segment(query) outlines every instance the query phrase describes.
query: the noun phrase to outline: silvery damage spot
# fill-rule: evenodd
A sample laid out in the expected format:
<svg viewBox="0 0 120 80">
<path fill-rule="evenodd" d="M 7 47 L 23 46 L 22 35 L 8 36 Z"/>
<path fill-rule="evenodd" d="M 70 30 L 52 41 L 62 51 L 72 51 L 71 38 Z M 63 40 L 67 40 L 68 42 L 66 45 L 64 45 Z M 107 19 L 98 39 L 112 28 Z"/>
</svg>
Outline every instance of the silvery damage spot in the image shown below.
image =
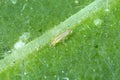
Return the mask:
<svg viewBox="0 0 120 80">
<path fill-rule="evenodd" d="M 26 2 L 22 7 L 21 11 L 22 13 L 25 9 L 27 5 Z"/>
<path fill-rule="evenodd" d="M 60 77 L 60 76 L 56 74 L 55 76 L 54 74 L 54 78 L 57 80 L 70 80 L 69 77 L 65 76 L 67 77 Z"/>
<path fill-rule="evenodd" d="M 64 77 L 63 80 L 69 80 L 69 78 L 68 77 Z"/>
<path fill-rule="evenodd" d="M 28 41 L 28 40 L 30 37 L 30 33 L 29 32 L 25 32 L 20 36 L 19 37 L 18 41 L 14 44 L 14 48 L 13 48 L 9 50 L 7 50 L 7 53 L 6 51 L 2 57 L 3 57 L 3 58 L 7 56 L 13 52 L 13 51 L 21 48 L 25 46 Z"/>
<path fill-rule="evenodd" d="M 108 12 L 109 10 L 109 0 L 106 0 L 106 7 L 105 11 Z"/>
<path fill-rule="evenodd" d="M 101 25 L 103 21 L 102 20 L 98 18 L 99 19 L 95 19 L 93 22 L 95 26 L 100 26 Z"/>
<path fill-rule="evenodd" d="M 25 42 L 19 41 L 14 44 L 14 49 L 18 49 L 24 46 L 25 44 Z"/>
<path fill-rule="evenodd" d="M 74 1 L 76 5 L 77 4 L 80 2 L 77 0 Z"/>
<path fill-rule="evenodd" d="M 26 43 L 30 37 L 30 33 L 28 32 L 23 33 L 21 36 L 20 36 L 18 41 L 14 44 L 14 49 L 19 49 L 23 47 L 23 45 L 24 47 Z"/>
<path fill-rule="evenodd" d="M 17 2 L 17 0 L 11 0 L 12 4 L 16 4 Z"/>
</svg>

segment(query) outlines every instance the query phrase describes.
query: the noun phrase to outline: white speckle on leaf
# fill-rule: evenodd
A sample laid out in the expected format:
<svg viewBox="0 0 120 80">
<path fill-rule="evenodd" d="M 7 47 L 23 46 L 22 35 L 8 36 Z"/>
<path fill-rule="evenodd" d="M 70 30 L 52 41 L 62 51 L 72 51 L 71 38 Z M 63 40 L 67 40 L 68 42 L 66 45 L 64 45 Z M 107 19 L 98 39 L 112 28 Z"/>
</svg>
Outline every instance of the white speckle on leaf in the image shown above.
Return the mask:
<svg viewBox="0 0 120 80">
<path fill-rule="evenodd" d="M 64 73 L 63 69 L 62 72 L 63 73 Z"/>
<path fill-rule="evenodd" d="M 26 71 L 25 73 L 24 71 L 24 75 L 27 75 Z"/>
<path fill-rule="evenodd" d="M 49 64 L 46 64 L 46 67 L 49 67 Z"/>
<path fill-rule="evenodd" d="M 44 79 L 48 78 L 46 77 L 48 76 L 44 75 Z"/>
<path fill-rule="evenodd" d="M 77 0 L 73 1 L 77 4 L 80 2 Z"/>
<path fill-rule="evenodd" d="M 57 79 L 58 80 L 60 80 L 58 76 Z"/>
<path fill-rule="evenodd" d="M 25 3 L 22 8 L 21 11 L 21 12 L 25 10 L 23 9 L 25 9 L 27 4 Z"/>
<path fill-rule="evenodd" d="M 23 33 L 21 36 L 20 36 L 18 41 L 14 44 L 14 49 L 18 49 L 23 47 L 24 45 L 25 47 L 26 42 L 29 38 L 30 37 L 30 33 L 28 32 Z"/>
<path fill-rule="evenodd" d="M 39 51 L 39 48 L 36 48 L 37 51 Z"/>
<path fill-rule="evenodd" d="M 108 12 L 109 12 L 109 9 L 107 7 L 105 11 Z"/>
<path fill-rule="evenodd" d="M 58 75 L 54 75 L 55 79 L 57 76 Z"/>
<path fill-rule="evenodd" d="M 95 19 L 93 23 L 94 23 L 94 25 L 98 26 L 102 24 L 102 20 L 100 19 Z"/>
<path fill-rule="evenodd" d="M 25 44 L 24 42 L 20 41 L 16 42 L 14 45 L 14 49 L 18 49 L 22 48 Z"/>
<path fill-rule="evenodd" d="M 8 53 L 11 53 L 13 51 L 9 50 Z"/>
<path fill-rule="evenodd" d="M 11 0 L 12 4 L 16 4 L 17 2 L 17 0 Z"/>
<path fill-rule="evenodd" d="M 69 78 L 67 77 L 62 78 L 65 80 L 69 80 Z"/>
<path fill-rule="evenodd" d="M 24 32 L 19 38 L 20 41 L 22 41 L 26 42 L 30 37 L 30 33 L 28 32 Z"/>
<path fill-rule="evenodd" d="M 97 70 L 93 69 L 93 73 L 94 72 Z"/>
<path fill-rule="evenodd" d="M 33 7 L 30 7 L 30 10 L 33 10 Z"/>
<path fill-rule="evenodd" d="M 19 14 L 22 16 L 23 14 L 24 13 Z"/>
<path fill-rule="evenodd" d="M 82 35 L 85 37 L 86 37 L 86 35 Z"/>
<path fill-rule="evenodd" d="M 109 10 L 109 2 L 110 1 L 106 0 L 106 7 L 105 11 L 108 12 Z"/>
<path fill-rule="evenodd" d="M 91 30 L 90 26 L 88 25 L 86 25 L 86 29 L 84 30 L 88 29 Z"/>
</svg>

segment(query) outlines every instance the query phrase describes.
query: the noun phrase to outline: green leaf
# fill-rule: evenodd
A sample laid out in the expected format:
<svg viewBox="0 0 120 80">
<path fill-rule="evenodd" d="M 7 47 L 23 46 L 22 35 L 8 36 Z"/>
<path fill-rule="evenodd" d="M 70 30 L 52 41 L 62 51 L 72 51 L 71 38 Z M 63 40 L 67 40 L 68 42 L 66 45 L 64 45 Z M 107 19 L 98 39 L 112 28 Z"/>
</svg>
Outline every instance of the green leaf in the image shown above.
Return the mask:
<svg viewBox="0 0 120 80">
<path fill-rule="evenodd" d="M 120 38 L 120 31 L 119 33 L 120 26 L 119 28 L 120 23 L 119 12 L 120 14 L 119 0 L 114 1 L 112 0 L 97 0 L 91 3 L 76 13 L 74 13 L 78 10 L 70 12 L 72 15 L 64 21 L 59 24 L 57 23 L 61 20 L 62 19 L 58 18 L 59 20 L 54 20 L 55 19 L 49 20 L 53 17 L 54 19 L 54 14 L 48 14 L 52 11 L 50 9 L 49 11 L 50 4 L 56 3 L 53 1 L 45 1 L 47 2 L 42 1 L 37 3 L 37 1 L 30 2 L 30 1 L 27 2 L 23 1 L 24 5 L 21 4 L 17 6 L 19 10 L 15 7 L 14 6 L 18 4 L 20 2 L 16 0 L 10 0 L 14 2 L 6 4 L 6 3 L 2 2 L 7 5 L 5 7 L 12 4 L 15 10 L 16 10 L 16 15 L 15 15 L 18 21 L 14 20 L 18 23 L 17 24 L 23 23 L 21 25 L 26 26 L 33 26 L 27 29 L 29 30 L 35 32 L 30 32 L 32 35 L 32 41 L 28 40 L 28 41 L 25 46 L 17 50 L 12 50 L 12 53 L 0 60 L 0 79 L 3 80 L 20 80 L 18 79 L 26 80 L 30 79 L 31 80 L 65 80 L 94 80 L 98 79 L 99 80 L 111 80 L 115 79 L 116 80 L 120 79 L 119 76 L 119 60 L 120 42 L 119 44 Z M 66 39 L 60 41 L 54 46 L 50 46 L 53 41 L 55 41 L 56 36 L 57 37 L 66 31 L 67 30 L 72 30 L 72 33 L 68 36 L 65 37 Z M 39 9 L 39 5 L 31 7 L 31 6 L 37 4 L 41 4 L 40 6 L 42 11 L 48 16 L 44 17 L 41 14 L 42 18 L 38 19 L 38 13 L 40 13 Z M 30 22 L 29 24 L 24 23 L 23 24 L 25 18 L 22 18 L 28 15 L 29 16 L 34 16 L 29 18 L 29 20 L 35 20 L 34 23 Z M 24 9 L 29 10 L 29 9 L 34 11 L 29 11 L 32 13 L 27 14 L 28 11 L 24 12 L 20 12 L 25 16 L 18 16 L 19 12 L 20 9 L 21 11 L 21 5 L 22 5 L 22 10 Z M 6 15 L 2 17 L 1 22 L 3 26 L 9 25 L 9 22 L 6 21 L 4 17 L 8 15 L 7 14 L 3 14 Z M 38 22 L 41 20 L 45 24 L 42 26 L 48 26 L 40 29 L 39 28 L 39 24 L 35 23 L 35 21 Z M 41 34 L 37 35 L 41 37 L 33 36 L 34 33 L 38 34 L 38 32 L 34 31 L 36 30 L 40 31 L 42 30 Z M 67 5 L 68 0 L 65 0 L 67 6 L 68 4 L 71 8 L 71 5 L 69 5 L 74 3 L 71 0 Z M 64 5 L 57 2 L 59 5 L 56 4 L 55 8 L 59 6 L 60 7 Z M 57 11 L 55 11 L 57 16 L 60 11 L 62 15 L 61 9 Z M 38 26 L 35 30 L 30 29 L 32 28 L 34 29 L 34 26 Z M 57 26 L 54 26 L 55 24 L 50 23 L 53 22 L 58 24 Z M 73 7 L 78 6 L 75 2 L 73 6 Z M 13 41 L 11 44 L 16 41 L 18 41 L 12 38 Z M 26 29 L 22 28 L 20 32 L 23 30 L 28 31 Z M 48 12 L 43 8 L 47 7 Z M 13 14 L 10 14 L 11 18 L 9 19 L 12 19 Z M 12 28 L 13 29 L 19 29 L 19 27 L 15 27 L 17 28 Z M 31 14 L 35 11 L 35 15 Z M 49 28 L 49 26 L 53 26 L 55 27 L 53 27 Z M 13 27 L 16 25 L 16 24 L 13 24 Z M 37 11 L 33 9 L 38 9 Z M 46 21 L 44 18 L 48 19 Z M 68 10 L 67 8 L 64 10 Z M 51 17 L 48 15 L 52 15 Z M 40 19 L 44 19 L 44 21 Z M 61 2 L 62 4 L 62 1 L 58 1 Z M 18 34 L 15 35 L 18 36 Z"/>
</svg>

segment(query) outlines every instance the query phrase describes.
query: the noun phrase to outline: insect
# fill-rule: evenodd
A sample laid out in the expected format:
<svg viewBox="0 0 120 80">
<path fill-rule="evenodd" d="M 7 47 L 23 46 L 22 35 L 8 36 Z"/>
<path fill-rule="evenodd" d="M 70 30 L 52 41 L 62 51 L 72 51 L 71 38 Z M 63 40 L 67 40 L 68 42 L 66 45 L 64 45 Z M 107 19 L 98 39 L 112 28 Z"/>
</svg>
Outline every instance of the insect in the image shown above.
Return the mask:
<svg viewBox="0 0 120 80">
<path fill-rule="evenodd" d="M 66 38 L 66 36 L 68 36 L 71 32 L 72 34 L 72 30 L 69 29 L 65 31 L 59 35 L 51 42 L 50 46 L 55 46 L 57 43 Z"/>
</svg>

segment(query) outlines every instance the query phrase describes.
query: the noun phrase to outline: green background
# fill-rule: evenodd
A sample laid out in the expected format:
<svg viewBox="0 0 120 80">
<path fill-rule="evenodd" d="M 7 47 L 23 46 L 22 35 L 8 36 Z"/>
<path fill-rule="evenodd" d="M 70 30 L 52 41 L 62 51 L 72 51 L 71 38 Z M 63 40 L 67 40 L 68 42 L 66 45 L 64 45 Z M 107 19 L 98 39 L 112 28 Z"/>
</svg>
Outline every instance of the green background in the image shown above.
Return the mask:
<svg viewBox="0 0 120 80">
<path fill-rule="evenodd" d="M 110 7 L 109 6 L 110 11 L 105 13 L 105 9 L 102 9 L 97 12 L 96 12 L 91 16 L 88 17 L 79 24 L 74 28 L 72 34 L 69 36 L 63 41 L 57 44 L 53 47 L 50 47 L 48 43 L 43 48 L 39 50 L 34 52 L 26 57 L 21 62 L 21 60 L 11 66 L 8 67 L 0 73 L 0 80 L 118 80 L 120 79 L 119 74 L 120 76 L 120 59 L 119 61 L 120 55 L 120 20 L 120 7 L 119 0 L 116 0 L 114 5 L 110 4 L 109 3 Z M 74 0 L 13 0 L 17 2 L 14 5 L 11 1 L 7 0 L 1 0 L 0 3 L 0 51 L 1 59 L 5 59 L 1 56 L 6 52 L 12 49 L 14 45 L 14 43 L 19 40 L 18 39 L 21 34 L 25 32 L 30 32 L 31 36 L 29 41 L 31 41 L 45 33 L 48 30 L 53 28 L 54 26 L 59 24 L 72 15 L 92 2 L 94 0 L 80 0 L 78 4 L 75 3 Z M 103 20 L 101 24 L 96 26 L 93 22 L 97 19 Z"/>
</svg>

